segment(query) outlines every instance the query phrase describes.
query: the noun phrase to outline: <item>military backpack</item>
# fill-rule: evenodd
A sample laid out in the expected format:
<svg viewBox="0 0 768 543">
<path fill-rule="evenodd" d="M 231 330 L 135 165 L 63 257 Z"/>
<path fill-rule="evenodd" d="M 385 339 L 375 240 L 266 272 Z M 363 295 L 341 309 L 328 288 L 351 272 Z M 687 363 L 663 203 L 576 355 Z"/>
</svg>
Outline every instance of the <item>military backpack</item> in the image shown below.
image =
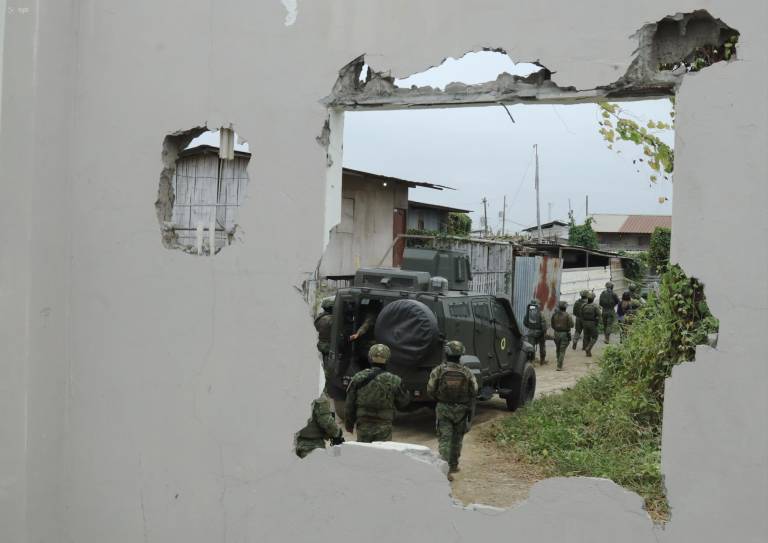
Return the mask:
<svg viewBox="0 0 768 543">
<path fill-rule="evenodd" d="M 440 376 L 437 387 L 436 396 L 438 401 L 446 403 L 468 403 L 471 401 L 470 392 L 470 380 L 464 371 L 446 366 L 443 370 Z"/>
<path fill-rule="evenodd" d="M 614 310 L 614 309 L 618 302 L 618 296 L 612 291 L 606 290 L 601 293 L 599 300 L 600 306 L 609 310 Z"/>
<path fill-rule="evenodd" d="M 540 318 L 541 314 L 538 306 L 534 305 L 529 305 L 527 309 L 525 321 L 526 319 L 525 326 L 530 329 L 541 329 Z"/>
<path fill-rule="evenodd" d="M 588 303 L 581 307 L 580 313 L 580 317 L 582 321 L 587 321 L 596 322 L 598 317 L 597 308 L 593 303 Z"/>
<path fill-rule="evenodd" d="M 564 311 L 558 311 L 553 315 L 552 320 L 552 326 L 555 331 L 564 332 L 570 330 L 569 315 Z"/>
</svg>

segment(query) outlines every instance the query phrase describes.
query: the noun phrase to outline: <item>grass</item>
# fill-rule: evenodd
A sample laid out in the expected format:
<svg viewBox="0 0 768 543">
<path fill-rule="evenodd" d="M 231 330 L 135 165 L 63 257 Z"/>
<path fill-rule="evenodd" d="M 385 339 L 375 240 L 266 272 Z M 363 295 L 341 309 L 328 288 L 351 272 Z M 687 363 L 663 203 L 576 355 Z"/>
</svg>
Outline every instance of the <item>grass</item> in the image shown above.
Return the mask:
<svg viewBox="0 0 768 543">
<path fill-rule="evenodd" d="M 646 305 L 638 311 L 631 330 L 623 344 L 607 347 L 594 374 L 584 377 L 572 388 L 561 393 L 545 396 L 495 424 L 491 431 L 498 446 L 513 450 L 527 461 L 539 465 L 550 476 L 586 476 L 607 478 L 641 495 L 645 501 L 645 508 L 656 522 L 668 521 L 670 513 L 661 472 L 661 425 L 663 413 L 664 382 L 674 365 L 694 358 L 696 345 L 706 342 L 707 334 L 717 330 L 718 322 L 709 314 L 703 294 L 703 285 L 695 279 L 687 277 L 678 266 L 673 266 L 664 274 L 659 295 L 651 297 Z"/>
</svg>

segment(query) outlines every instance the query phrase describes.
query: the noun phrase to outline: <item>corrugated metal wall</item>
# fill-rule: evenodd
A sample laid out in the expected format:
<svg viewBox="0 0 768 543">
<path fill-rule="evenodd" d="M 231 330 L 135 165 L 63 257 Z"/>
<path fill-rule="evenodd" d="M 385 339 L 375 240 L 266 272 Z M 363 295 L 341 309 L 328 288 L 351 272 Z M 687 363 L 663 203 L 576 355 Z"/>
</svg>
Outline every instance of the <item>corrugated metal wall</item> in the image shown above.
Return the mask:
<svg viewBox="0 0 768 543">
<path fill-rule="evenodd" d="M 228 233 L 233 232 L 236 222 L 236 212 L 243 199 L 248 180 L 247 171 L 248 158 L 237 157 L 233 160 L 222 160 L 220 176 L 218 154 L 204 154 L 180 158 L 177 162 L 174 180 L 174 190 L 175 196 L 172 219 L 179 241 L 183 245 L 195 246 L 196 240 L 196 229 L 198 224 L 208 229 L 214 216 L 216 220 L 216 240 L 217 248 L 226 245 L 228 241 Z"/>
<path fill-rule="evenodd" d="M 519 327 L 526 334 L 527 330 L 523 324 L 526 308 L 530 299 L 538 299 L 548 322 L 560 296 L 561 270 L 561 262 L 559 258 L 544 256 L 519 256 L 515 258 L 514 287 L 512 298 L 513 308 Z"/>
<path fill-rule="evenodd" d="M 469 289 L 473 291 L 511 298 L 512 294 L 512 278 L 514 274 L 513 266 L 514 246 L 508 243 L 498 243 L 476 240 L 448 239 L 440 242 L 441 246 L 449 249 L 463 252 L 469 255 L 473 277 Z"/>
</svg>

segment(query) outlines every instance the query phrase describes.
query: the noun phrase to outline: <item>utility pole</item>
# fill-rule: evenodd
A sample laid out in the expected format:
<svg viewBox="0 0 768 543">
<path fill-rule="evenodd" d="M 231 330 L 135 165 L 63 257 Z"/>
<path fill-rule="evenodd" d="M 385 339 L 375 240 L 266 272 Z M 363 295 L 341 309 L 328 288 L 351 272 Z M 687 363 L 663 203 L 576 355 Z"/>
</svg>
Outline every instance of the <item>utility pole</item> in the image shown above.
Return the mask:
<svg viewBox="0 0 768 543">
<path fill-rule="evenodd" d="M 484 233 L 485 237 L 488 237 L 488 231 L 487 210 L 487 200 L 484 196 L 482 200 L 482 201 L 484 208 Z"/>
<path fill-rule="evenodd" d="M 505 234 L 505 227 L 506 205 L 506 195 L 504 195 L 503 203 L 502 218 L 502 236 L 506 235 Z"/>
<path fill-rule="evenodd" d="M 535 178 L 536 200 L 537 229 L 538 233 L 538 242 L 541 243 L 542 241 L 542 232 L 540 218 L 540 206 L 539 183 L 539 172 L 538 149 L 538 144 L 534 144 L 535 156 Z"/>
<path fill-rule="evenodd" d="M 589 216 L 589 204 L 588 195 L 586 195 L 585 198 L 585 203 L 586 201 L 585 208 L 585 214 L 586 212 L 585 221 Z"/>
</svg>

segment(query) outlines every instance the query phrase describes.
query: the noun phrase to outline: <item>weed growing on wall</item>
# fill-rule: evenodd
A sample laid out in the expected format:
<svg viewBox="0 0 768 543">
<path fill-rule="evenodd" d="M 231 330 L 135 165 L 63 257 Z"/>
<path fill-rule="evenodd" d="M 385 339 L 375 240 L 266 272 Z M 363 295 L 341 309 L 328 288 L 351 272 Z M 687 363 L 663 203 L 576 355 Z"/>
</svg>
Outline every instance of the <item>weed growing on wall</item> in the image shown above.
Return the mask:
<svg viewBox="0 0 768 543">
<path fill-rule="evenodd" d="M 670 255 L 671 243 L 671 228 L 656 227 L 653 232 L 650 239 L 649 254 L 649 263 L 652 268 L 656 270 L 660 270 L 668 264 Z"/>
<path fill-rule="evenodd" d="M 584 223 L 576 226 L 572 211 L 569 215 L 570 223 L 569 230 L 568 243 L 573 246 L 577 246 L 592 249 L 598 249 L 598 239 L 596 234 L 591 225 L 593 221 L 593 218 L 589 217 L 585 219 Z"/>
<path fill-rule="evenodd" d="M 582 379 L 571 389 L 539 399 L 494 426 L 491 430 L 499 446 L 512 448 L 526 460 L 542 465 L 550 475 L 606 477 L 644 497 L 646 509 L 657 522 L 670 518 L 661 472 L 661 427 L 663 412 L 664 383 L 676 364 L 694 359 L 696 346 L 707 343 L 709 335 L 717 332 L 719 323 L 709 312 L 704 295 L 704 286 L 697 279 L 687 277 L 679 266 L 673 265 L 663 274 L 659 295 L 651 294 L 647 304 L 640 309 L 624 343 L 607 347 L 595 373 Z"/>
</svg>

